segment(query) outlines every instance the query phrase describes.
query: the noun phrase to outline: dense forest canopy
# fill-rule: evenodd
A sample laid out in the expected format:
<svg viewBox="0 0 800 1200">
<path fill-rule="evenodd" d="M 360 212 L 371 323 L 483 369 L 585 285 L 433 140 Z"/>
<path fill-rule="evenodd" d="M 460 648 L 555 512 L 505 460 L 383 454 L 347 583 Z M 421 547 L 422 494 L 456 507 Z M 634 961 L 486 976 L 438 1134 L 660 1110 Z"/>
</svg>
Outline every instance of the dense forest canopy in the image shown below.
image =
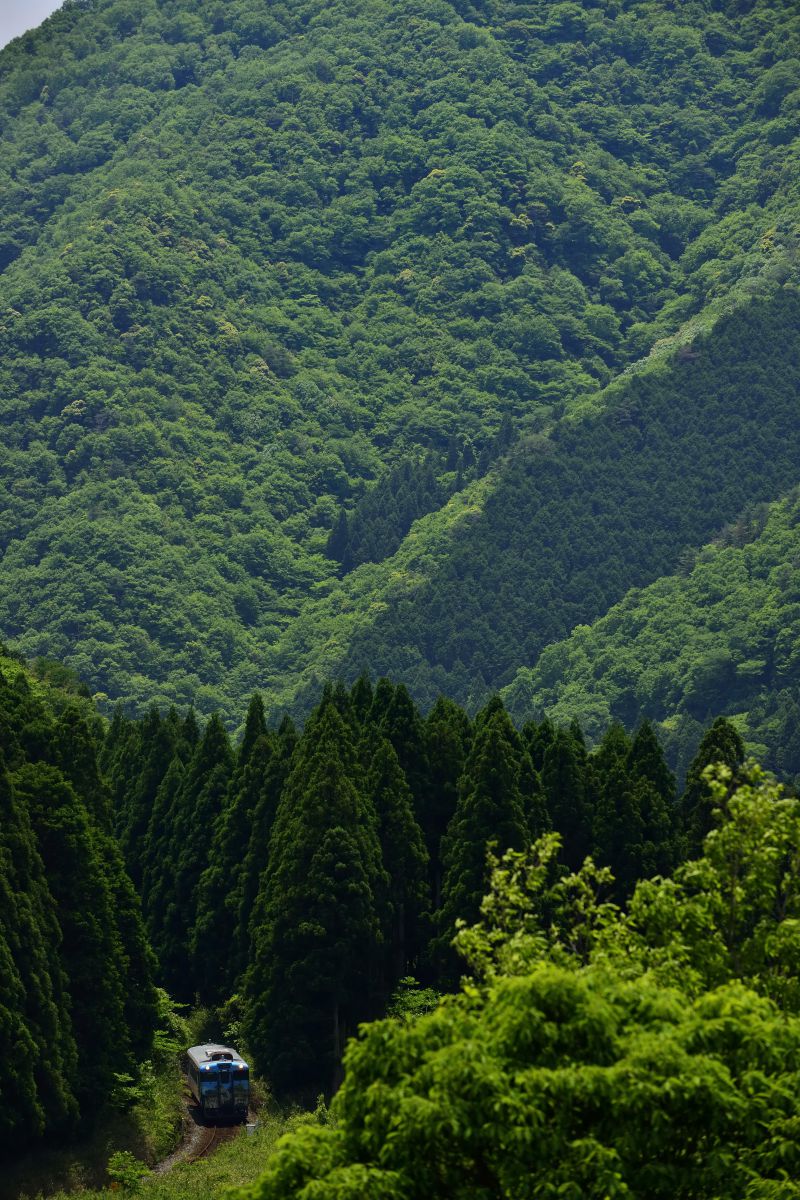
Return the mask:
<svg viewBox="0 0 800 1200">
<path fill-rule="evenodd" d="M 765 0 L 750 4 L 584 3 L 282 3 L 250 0 L 80 0 L 0 55 L 0 313 L 3 516 L 0 525 L 0 629 L 27 654 L 61 657 L 99 692 L 141 711 L 148 702 L 192 704 L 236 722 L 253 687 L 294 702 L 297 675 L 306 674 L 297 707 L 306 711 L 328 674 L 369 669 L 402 677 L 427 705 L 442 687 L 474 708 L 539 651 L 520 628 L 520 589 L 490 532 L 488 573 L 464 564 L 454 506 L 504 505 L 505 453 L 515 437 L 545 436 L 564 412 L 580 411 L 604 385 L 689 321 L 709 329 L 723 308 L 779 286 L 795 273 L 800 40 L 794 3 Z M 446 580 L 464 573 L 478 609 L 508 593 L 509 611 L 482 665 L 435 614 L 450 598 L 435 583 L 440 564 Z M 552 641 L 673 566 L 682 545 L 626 576 L 544 637 Z M 432 652 L 403 611 L 404 562 L 381 561 L 395 553 L 415 558 L 414 580 L 432 592 L 433 629 L 447 650 Z M 754 347 L 745 333 L 740 361 L 788 380 L 784 336 Z M 697 545 L 716 531 L 683 526 L 691 490 L 674 498 L 676 529 Z M 794 482 L 775 472 L 758 493 L 772 500 Z M 755 445 L 753 474 L 769 466 L 772 447 Z M 746 501 L 730 496 L 719 521 L 733 521 Z M 571 565 L 556 547 L 556 574 Z M 400 595 L 385 619 L 387 589 Z"/>
<path fill-rule="evenodd" d="M 545 837 L 525 854 L 510 853 L 498 864 L 478 922 L 458 935 L 469 972 L 459 995 L 416 1019 L 383 1021 L 366 1027 L 347 1053 L 345 1080 L 328 1124 L 311 1121 L 282 1144 L 261 1180 L 236 1194 L 243 1200 L 367 1196 L 389 1200 L 533 1196 L 771 1200 L 797 1196 L 799 1031 L 796 962 L 799 875 L 786 867 L 800 854 L 800 804 L 756 772 L 731 793 L 729 774 L 721 770 L 713 786 L 718 826 L 706 839 L 702 854 L 667 878 L 640 882 L 625 913 L 602 900 L 592 863 L 555 882 L 549 872 L 557 843 Z"/>
<path fill-rule="evenodd" d="M 797 657 L 798 580 L 798 497 L 795 493 L 772 506 L 756 506 L 726 528 L 715 542 L 682 556 L 679 572 L 640 590 L 634 590 L 594 624 L 577 626 L 566 640 L 547 647 L 533 668 L 522 668 L 502 693 L 514 718 L 522 722 L 545 712 L 558 723 L 578 719 L 591 739 L 596 738 L 613 718 L 629 722 L 633 713 L 656 721 L 670 761 L 684 769 L 701 725 L 710 713 L 723 713 L 735 720 L 749 746 L 767 766 L 797 785 L 800 763 Z"/>
<path fill-rule="evenodd" d="M 798 940 L 800 859 L 799 520 L 800 516 L 800 27 L 795 0 L 284 0 L 68 0 L 50 20 L 0 52 L 0 631 L 14 649 L 0 648 L 0 1035 L 3 1058 L 0 1152 L 81 1135 L 128 1102 L 165 1042 L 157 1027 L 173 1001 L 198 1006 L 242 1045 L 280 1103 L 339 1095 L 285 1143 L 243 1200 L 535 1196 L 796 1199 L 800 1157 Z M 748 747 L 790 790 L 747 760 Z"/>
<path fill-rule="evenodd" d="M 653 727 L 645 721 L 631 734 L 612 722 L 589 752 L 579 725 L 557 727 L 547 719 L 515 728 L 498 696 L 471 718 L 455 702 L 441 698 L 424 718 L 402 684 L 361 677 L 351 689 L 327 685 L 301 732 L 288 719 L 271 729 L 258 694 L 250 702 L 241 740 L 234 750 L 216 713 L 202 729 L 192 713 L 150 711 L 139 721 L 116 711 L 98 758 L 112 794 L 116 830 L 130 876 L 141 892 L 144 923 L 158 961 L 158 980 L 177 1000 L 219 1007 L 234 1014 L 255 1062 L 279 1097 L 311 1101 L 337 1084 L 344 1045 L 362 1021 L 383 1015 L 398 989 L 414 979 L 428 989 L 451 990 L 461 970 L 451 942 L 459 922 L 476 920 L 488 880 L 487 851 L 524 850 L 538 837 L 555 832 L 562 848 L 553 872 L 564 874 L 590 854 L 608 875 L 606 897 L 624 905 L 639 879 L 668 871 L 698 851 L 711 824 L 710 791 L 702 773 L 709 764 L 722 762 L 738 781 L 745 751 L 735 727 L 720 717 L 695 742 L 686 778 L 677 785 Z"/>
<path fill-rule="evenodd" d="M 156 964 L 142 925 L 139 902 L 114 836 L 111 795 L 97 765 L 103 725 L 80 698 L 60 688 L 41 685 L 10 658 L 0 656 L 0 1026 L 3 1046 L 3 1103 L 0 1118 L 0 1156 L 46 1134 L 64 1136 L 86 1127 L 126 1080 L 134 1080 L 151 1049 L 158 1009 L 154 981 Z"/>
</svg>

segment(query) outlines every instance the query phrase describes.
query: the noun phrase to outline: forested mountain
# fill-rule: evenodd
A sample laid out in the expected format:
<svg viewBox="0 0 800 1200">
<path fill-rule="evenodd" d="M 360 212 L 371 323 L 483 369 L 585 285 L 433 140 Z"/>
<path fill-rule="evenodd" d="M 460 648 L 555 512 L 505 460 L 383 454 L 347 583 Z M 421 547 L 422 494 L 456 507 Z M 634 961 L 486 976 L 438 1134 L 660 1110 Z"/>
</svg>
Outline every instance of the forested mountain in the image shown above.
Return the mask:
<svg viewBox="0 0 800 1200">
<path fill-rule="evenodd" d="M 779 504 L 756 506 L 725 530 L 715 542 L 684 556 L 680 571 L 641 590 L 634 590 L 592 626 L 577 626 L 566 640 L 547 647 L 533 667 L 521 669 L 503 693 L 514 719 L 521 722 L 546 712 L 556 723 L 578 719 L 590 738 L 598 737 L 613 718 L 629 724 L 645 716 L 657 722 L 669 759 L 684 771 L 702 724 L 710 714 L 725 714 L 734 719 L 747 743 L 765 764 L 796 784 L 800 770 L 800 710 L 798 706 L 798 564 L 800 560 L 798 494 L 794 492 Z"/>
<path fill-rule="evenodd" d="M 143 711 L 147 702 L 194 704 L 235 724 L 252 689 L 306 711 L 331 667 L 355 677 L 363 666 L 404 679 L 427 705 L 443 687 L 474 710 L 544 647 L 674 566 L 683 547 L 704 542 L 753 498 L 774 499 L 793 485 L 791 430 L 777 453 L 773 438 L 797 370 L 793 295 L 749 305 L 754 292 L 770 297 L 796 270 L 800 34 L 794 3 L 546 3 L 346 2 L 235 0 L 79 0 L 0 55 L 0 396 L 2 489 L 0 628 L 25 654 L 61 657 L 99 692 Z M 541 560 L 555 580 L 595 571 L 585 538 L 610 537 L 608 571 L 579 598 L 548 591 L 518 546 L 539 507 L 536 477 L 577 470 L 599 488 L 643 442 L 685 466 L 653 548 L 625 544 L 629 532 L 556 506 L 550 516 L 568 522 Z M 620 393 L 591 398 L 665 336 L 711 330 L 696 352 L 688 342 L 668 369 L 634 376 Z M 718 479 L 708 463 L 736 455 L 737 469 Z M 738 304 L 716 347 L 715 319 Z M 498 609 L 488 642 L 483 614 Z M 701 433 L 709 458 L 691 447 Z M 635 508 L 635 486 L 620 502 Z"/>
<path fill-rule="evenodd" d="M 615 877 L 606 881 L 606 896 L 624 905 L 639 879 L 671 869 L 699 848 L 711 825 L 710 790 L 702 772 L 711 763 L 724 763 L 735 780 L 740 776 L 745 750 L 736 729 L 721 717 L 696 739 L 685 785 L 679 792 L 652 725 L 643 722 L 632 735 L 612 722 L 589 752 L 579 725 L 557 727 L 547 719 L 515 728 L 498 696 L 471 719 L 456 703 L 441 698 L 424 718 L 403 686 L 382 678 L 374 687 L 362 676 L 351 689 L 326 686 L 300 734 L 288 719 L 276 730 L 266 725 L 261 697 L 252 698 L 240 743 L 234 751 L 217 714 L 201 730 L 191 712 L 184 718 L 152 709 L 138 722 L 116 712 L 99 756 L 112 792 L 117 831 L 131 877 L 140 885 L 145 925 L 158 959 L 158 979 L 175 998 L 233 1007 L 254 1058 L 279 1097 L 311 1099 L 336 1085 L 345 1044 L 362 1020 L 383 1016 L 395 990 L 411 976 L 436 989 L 454 988 L 461 968 L 451 944 L 458 922 L 476 920 L 488 881 L 487 850 L 525 849 L 540 835 L 556 832 L 562 846 L 556 873 L 579 867 L 587 854 Z"/>
<path fill-rule="evenodd" d="M 385 670 L 402 681 L 427 705 L 440 691 L 474 707 L 485 700 L 494 683 L 509 683 L 517 666 L 534 663 L 541 652 L 575 627 L 601 615 L 630 589 L 675 570 L 683 553 L 737 520 L 746 506 L 777 497 L 796 479 L 800 434 L 796 403 L 800 381 L 800 293 L 784 289 L 768 300 L 759 300 L 721 320 L 713 331 L 653 370 L 631 375 L 613 388 L 603 404 L 575 419 L 564 418 L 547 437 L 523 437 L 485 490 L 479 508 L 458 523 L 425 571 L 424 546 L 416 552 L 422 568 L 405 572 L 402 553 L 377 610 L 363 618 L 369 594 L 343 588 L 292 628 L 281 667 L 301 668 L 304 656 L 322 656 L 326 671 L 352 677 L 365 668 Z M 359 616 L 347 640 L 335 638 L 345 595 Z M 627 709 L 622 719 L 635 722 L 636 710 Z"/>
<path fill-rule="evenodd" d="M 0 1029 L 3 1070 L 0 1155 L 47 1134 L 72 1134 L 108 1104 L 123 1081 L 134 1079 L 151 1046 L 156 1017 L 155 962 L 142 926 L 139 903 L 112 832 L 113 818 L 110 793 L 99 772 L 96 753 L 101 736 L 96 717 L 76 695 L 38 683 L 18 663 L 2 654 L 0 658 Z"/>
</svg>

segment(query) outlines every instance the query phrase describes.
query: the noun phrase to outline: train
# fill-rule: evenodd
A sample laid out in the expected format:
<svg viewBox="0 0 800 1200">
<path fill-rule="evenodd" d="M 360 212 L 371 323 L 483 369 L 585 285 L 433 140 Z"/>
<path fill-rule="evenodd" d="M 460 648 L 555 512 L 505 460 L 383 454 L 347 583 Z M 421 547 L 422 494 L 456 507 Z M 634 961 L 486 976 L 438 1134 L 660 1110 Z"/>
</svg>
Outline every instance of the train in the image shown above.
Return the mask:
<svg viewBox="0 0 800 1200">
<path fill-rule="evenodd" d="M 244 1122 L 247 1118 L 250 1096 L 249 1065 L 232 1047 L 209 1043 L 188 1048 L 184 1061 L 187 1084 L 204 1121 L 210 1122 L 235 1121 Z"/>
</svg>

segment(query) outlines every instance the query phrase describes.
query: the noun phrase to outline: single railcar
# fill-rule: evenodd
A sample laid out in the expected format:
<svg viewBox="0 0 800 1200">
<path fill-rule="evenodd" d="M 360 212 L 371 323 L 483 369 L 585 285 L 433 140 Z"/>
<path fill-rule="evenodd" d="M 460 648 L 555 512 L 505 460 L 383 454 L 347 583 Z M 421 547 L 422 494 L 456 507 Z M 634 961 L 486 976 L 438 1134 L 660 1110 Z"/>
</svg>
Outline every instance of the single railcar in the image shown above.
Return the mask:
<svg viewBox="0 0 800 1200">
<path fill-rule="evenodd" d="M 249 1104 L 249 1066 L 236 1051 L 229 1047 L 215 1044 L 205 1044 L 189 1048 L 186 1055 L 186 1075 L 189 1088 L 204 1119 L 213 1122 L 246 1120 Z"/>
</svg>

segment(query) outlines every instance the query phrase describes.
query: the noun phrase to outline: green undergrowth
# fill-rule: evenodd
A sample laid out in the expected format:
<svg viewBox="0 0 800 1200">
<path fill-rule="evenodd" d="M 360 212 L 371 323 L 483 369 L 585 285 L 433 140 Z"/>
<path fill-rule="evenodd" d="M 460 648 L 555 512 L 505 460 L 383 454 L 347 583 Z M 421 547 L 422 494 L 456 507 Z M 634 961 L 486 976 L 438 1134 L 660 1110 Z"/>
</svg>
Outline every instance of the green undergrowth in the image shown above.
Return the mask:
<svg viewBox="0 0 800 1200">
<path fill-rule="evenodd" d="M 254 1132 L 250 1135 L 243 1129 L 209 1158 L 192 1163 L 182 1163 L 164 1174 L 145 1173 L 137 1183 L 133 1172 L 128 1186 L 123 1183 L 112 1189 L 104 1180 L 94 1180 L 76 1190 L 64 1188 L 51 1195 L 54 1200 L 104 1200 L 111 1200 L 112 1195 L 125 1200 L 137 1194 L 145 1200 L 201 1200 L 220 1195 L 227 1187 L 249 1185 L 264 1171 L 281 1136 L 307 1117 L 274 1114 L 262 1118 Z"/>
<path fill-rule="evenodd" d="M 65 1145 L 56 1143 L 36 1148 L 6 1168 L 0 1176 L 0 1200 L 12 1200 L 17 1197 L 42 1197 L 102 1188 L 109 1182 L 108 1165 L 112 1156 L 122 1153 L 150 1167 L 167 1157 L 180 1143 L 183 1125 L 183 1085 L 180 1067 L 180 1051 L 202 1037 L 209 1016 L 204 1009 L 183 1015 L 164 992 L 159 992 L 159 1028 L 155 1034 L 152 1058 L 142 1064 L 138 1079 L 118 1075 L 116 1094 L 109 1097 L 110 1107 L 99 1115 L 92 1130 Z"/>
</svg>

